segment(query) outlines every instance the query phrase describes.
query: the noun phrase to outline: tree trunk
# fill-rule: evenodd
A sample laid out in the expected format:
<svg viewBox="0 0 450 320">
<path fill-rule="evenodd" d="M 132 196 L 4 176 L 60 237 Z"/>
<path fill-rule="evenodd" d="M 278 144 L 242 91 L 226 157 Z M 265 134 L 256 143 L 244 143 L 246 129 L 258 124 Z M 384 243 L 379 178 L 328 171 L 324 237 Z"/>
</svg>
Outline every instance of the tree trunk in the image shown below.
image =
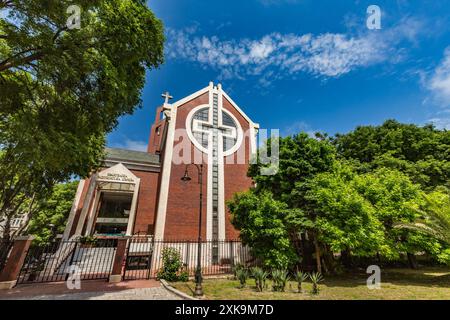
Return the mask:
<svg viewBox="0 0 450 320">
<path fill-rule="evenodd" d="M 313 258 L 313 254 L 312 241 L 309 239 L 307 239 L 305 234 L 302 234 L 301 239 L 302 260 L 302 267 L 303 271 L 312 269 L 315 263 Z"/>
<path fill-rule="evenodd" d="M 9 241 L 11 237 L 11 217 L 7 216 L 5 222 L 5 223 L 3 231 L 2 240 L 7 241 Z"/>
<path fill-rule="evenodd" d="M 382 262 L 380 253 L 378 251 L 377 254 L 377 259 L 380 266 Z"/>
<path fill-rule="evenodd" d="M 24 219 L 22 225 L 18 228 L 14 234 L 14 236 L 18 236 L 22 235 L 22 232 L 27 230 L 29 223 L 30 222 L 36 208 L 37 207 L 33 207 L 35 203 L 36 195 L 37 194 L 33 193 L 27 212 L 24 215 Z"/>
<path fill-rule="evenodd" d="M 343 265 L 346 269 L 350 269 L 354 266 L 353 265 L 351 257 L 351 254 L 349 250 L 347 249 L 342 251 L 341 252 L 341 260 Z"/>
<path fill-rule="evenodd" d="M 333 253 L 330 247 L 326 245 L 323 248 L 323 254 L 322 252 L 323 261 L 324 269 L 327 273 L 331 274 L 335 274 L 336 272 L 336 261 L 335 261 Z"/>
<path fill-rule="evenodd" d="M 415 255 L 411 253 L 408 252 L 407 255 L 408 260 L 410 267 L 410 268 L 415 269 L 419 268 L 418 267 L 418 266 Z"/>
<path fill-rule="evenodd" d="M 317 272 L 323 273 L 322 272 L 321 257 L 319 244 L 317 239 L 317 235 L 315 232 L 314 237 L 315 254 L 316 260 L 316 264 Z"/>
</svg>

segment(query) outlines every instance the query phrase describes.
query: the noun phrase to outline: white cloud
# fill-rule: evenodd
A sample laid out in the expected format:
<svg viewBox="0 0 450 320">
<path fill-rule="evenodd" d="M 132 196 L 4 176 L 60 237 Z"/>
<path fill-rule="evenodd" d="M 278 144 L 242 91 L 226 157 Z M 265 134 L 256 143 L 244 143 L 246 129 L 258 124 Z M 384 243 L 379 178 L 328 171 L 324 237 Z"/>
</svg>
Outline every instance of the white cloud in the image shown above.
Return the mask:
<svg viewBox="0 0 450 320">
<path fill-rule="evenodd" d="M 429 119 L 428 122 L 434 124 L 437 129 L 444 130 L 442 129 L 450 130 L 450 118 L 432 118 L 434 119 Z"/>
<path fill-rule="evenodd" d="M 306 73 L 317 77 L 336 78 L 346 74 L 356 69 L 373 65 L 382 62 L 397 63 L 403 59 L 404 52 L 398 47 L 402 41 L 414 41 L 423 26 L 419 21 L 411 18 L 402 20 L 398 25 L 390 29 L 379 31 L 368 31 L 360 35 L 353 35 L 337 33 L 313 34 L 288 34 L 274 33 L 268 34 L 258 39 L 220 39 L 216 36 L 198 36 L 192 31 L 168 29 L 167 53 L 169 58 L 184 60 L 200 64 L 204 68 L 208 68 L 218 71 L 221 78 L 235 78 L 244 79 L 249 76 L 255 76 L 264 77 L 264 82 L 270 81 L 268 74 L 273 78 L 292 76 L 299 73 Z"/>
<path fill-rule="evenodd" d="M 447 47 L 444 53 L 444 57 L 440 64 L 436 68 L 431 75 L 426 81 L 426 86 L 431 92 L 433 96 L 437 103 L 444 107 L 450 107 L 450 47 Z"/>
<path fill-rule="evenodd" d="M 315 133 L 321 130 L 313 130 L 309 124 L 303 121 L 296 121 L 281 129 L 281 133 L 283 136 L 287 136 L 291 135 L 298 134 L 301 132 L 305 132 L 306 133 L 311 137 L 315 137 Z"/>
<path fill-rule="evenodd" d="M 147 142 L 143 141 L 127 139 L 122 143 L 117 143 L 113 145 L 113 147 L 118 148 L 137 151 L 147 151 Z"/>
</svg>

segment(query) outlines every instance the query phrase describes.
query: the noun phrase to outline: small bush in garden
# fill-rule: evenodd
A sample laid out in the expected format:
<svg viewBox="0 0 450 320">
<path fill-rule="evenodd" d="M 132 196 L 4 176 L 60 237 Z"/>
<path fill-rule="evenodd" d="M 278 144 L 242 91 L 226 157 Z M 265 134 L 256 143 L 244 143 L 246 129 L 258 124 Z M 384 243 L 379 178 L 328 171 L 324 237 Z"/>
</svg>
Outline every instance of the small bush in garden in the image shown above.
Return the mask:
<svg viewBox="0 0 450 320">
<path fill-rule="evenodd" d="M 252 275 L 255 280 L 256 287 L 259 292 L 262 292 L 264 289 L 266 283 L 266 279 L 268 275 L 268 273 L 258 267 L 254 267 L 251 271 L 252 271 Z"/>
<path fill-rule="evenodd" d="M 179 272 L 183 265 L 180 253 L 177 249 L 173 248 L 164 248 L 162 252 L 162 258 L 163 266 L 159 271 L 157 275 L 157 279 L 163 279 L 169 281 L 187 281 L 188 277 L 186 272 Z"/>
<path fill-rule="evenodd" d="M 189 273 L 186 271 L 182 271 L 178 276 L 178 281 L 185 282 L 189 281 Z"/>
<path fill-rule="evenodd" d="M 243 268 L 236 270 L 236 278 L 239 280 L 240 284 L 240 288 L 244 288 L 246 286 L 246 282 L 248 278 L 248 273 L 247 269 Z"/>
<path fill-rule="evenodd" d="M 272 272 L 273 290 L 279 292 L 284 292 L 286 287 L 287 281 L 288 283 L 289 277 L 288 272 L 284 270 L 273 270 Z"/>
<path fill-rule="evenodd" d="M 245 266 L 243 264 L 237 263 L 239 264 L 234 265 L 232 269 L 232 270 L 234 277 L 235 280 L 238 280 L 237 274 L 240 270 L 245 269 Z"/>
<path fill-rule="evenodd" d="M 309 278 L 309 274 L 302 271 L 298 271 L 294 274 L 294 278 L 298 285 L 298 292 L 301 293 L 302 293 L 302 283 L 308 279 Z"/>
<path fill-rule="evenodd" d="M 322 274 L 319 272 L 314 272 L 310 274 L 310 278 L 313 286 L 312 293 L 314 294 L 318 294 L 319 292 L 319 282 L 323 281 L 324 280 Z"/>
</svg>

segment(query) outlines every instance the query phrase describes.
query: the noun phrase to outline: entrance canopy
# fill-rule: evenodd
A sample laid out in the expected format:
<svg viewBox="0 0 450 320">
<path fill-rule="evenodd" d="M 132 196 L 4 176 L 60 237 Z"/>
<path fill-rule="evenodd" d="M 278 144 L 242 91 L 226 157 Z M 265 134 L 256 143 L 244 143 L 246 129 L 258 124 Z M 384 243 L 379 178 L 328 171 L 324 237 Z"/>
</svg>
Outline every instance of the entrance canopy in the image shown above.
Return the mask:
<svg viewBox="0 0 450 320">
<path fill-rule="evenodd" d="M 136 176 L 121 163 L 119 163 L 92 176 L 81 214 L 75 234 L 78 235 L 91 235 L 95 234 L 112 235 L 132 235 L 134 222 L 136 213 L 140 179 Z"/>
</svg>

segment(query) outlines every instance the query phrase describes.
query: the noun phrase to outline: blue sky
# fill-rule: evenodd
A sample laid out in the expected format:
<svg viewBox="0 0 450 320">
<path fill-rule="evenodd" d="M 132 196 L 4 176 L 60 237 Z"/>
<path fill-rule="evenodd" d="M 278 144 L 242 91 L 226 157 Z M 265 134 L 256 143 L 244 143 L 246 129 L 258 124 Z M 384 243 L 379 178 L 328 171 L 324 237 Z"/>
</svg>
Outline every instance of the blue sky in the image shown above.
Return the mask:
<svg viewBox="0 0 450 320">
<path fill-rule="evenodd" d="M 164 23 L 167 36 L 165 64 L 158 69 L 148 72 L 146 85 L 143 91 L 143 107 L 130 116 L 121 118 L 118 128 L 108 136 L 108 146 L 145 150 L 156 107 L 162 103 L 161 93 L 168 90 L 177 100 L 208 85 L 209 81 L 220 82 L 225 90 L 251 118 L 263 128 L 280 129 L 282 136 L 302 131 L 310 132 L 321 131 L 331 134 L 348 132 L 358 125 L 381 124 L 384 120 L 393 118 L 403 122 L 421 124 L 432 122 L 441 128 L 450 128 L 450 1 L 373 0 L 369 1 L 275 0 L 208 1 L 192 0 L 153 0 L 147 4 Z M 369 30 L 366 25 L 368 5 L 377 5 L 382 9 L 381 30 Z"/>
</svg>

